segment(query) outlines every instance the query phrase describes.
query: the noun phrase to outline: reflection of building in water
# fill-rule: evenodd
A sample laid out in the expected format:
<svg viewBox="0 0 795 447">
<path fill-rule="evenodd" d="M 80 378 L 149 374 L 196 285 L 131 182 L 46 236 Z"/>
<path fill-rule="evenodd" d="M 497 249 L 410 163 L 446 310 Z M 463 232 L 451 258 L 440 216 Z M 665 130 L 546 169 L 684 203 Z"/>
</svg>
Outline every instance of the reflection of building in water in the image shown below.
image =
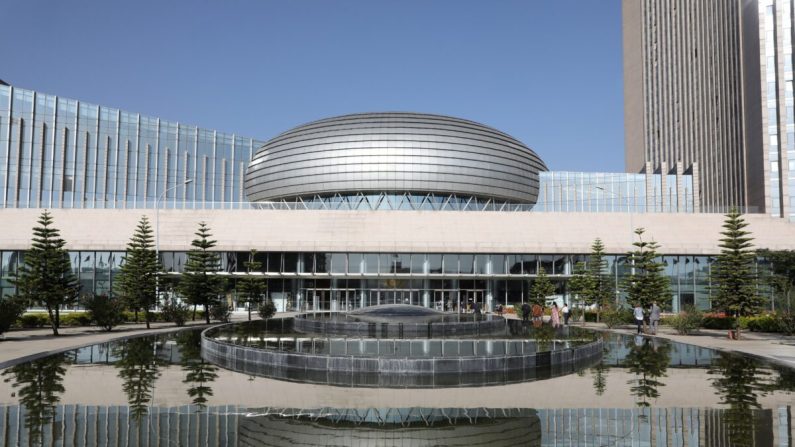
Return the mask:
<svg viewBox="0 0 795 447">
<path fill-rule="evenodd" d="M 716 446 L 733 445 L 729 435 L 743 429 L 754 445 L 785 445 L 793 435 L 792 407 L 752 411 L 750 421 L 742 421 L 742 427 L 732 426 L 741 422 L 733 419 L 729 410 L 686 408 L 580 409 L 492 409 L 426 408 L 339 410 L 331 409 L 314 410 L 273 408 L 249 409 L 233 406 L 215 406 L 198 413 L 195 406 L 154 407 L 137 422 L 131 418 L 129 408 L 125 406 L 58 405 L 52 422 L 42 428 L 42 445 L 58 444 L 60 439 L 69 445 L 148 446 L 203 445 L 364 445 L 397 443 L 406 446 L 439 445 L 645 445 L 687 445 Z M 25 426 L 25 408 L 17 405 L 0 406 L 0 438 L 8 445 L 27 445 L 29 440 Z"/>
</svg>

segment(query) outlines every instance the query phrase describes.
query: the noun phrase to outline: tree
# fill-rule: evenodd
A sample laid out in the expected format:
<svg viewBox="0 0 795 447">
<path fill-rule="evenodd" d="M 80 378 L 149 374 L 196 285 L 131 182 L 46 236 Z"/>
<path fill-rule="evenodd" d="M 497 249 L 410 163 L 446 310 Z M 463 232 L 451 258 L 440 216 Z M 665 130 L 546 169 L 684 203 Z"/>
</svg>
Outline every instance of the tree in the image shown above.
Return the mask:
<svg viewBox="0 0 795 447">
<path fill-rule="evenodd" d="M 264 276 L 257 274 L 251 274 L 255 272 L 258 273 L 261 271 L 262 264 L 255 260 L 257 250 L 251 250 L 248 261 L 244 263 L 247 275 L 238 281 L 238 285 L 239 291 L 238 296 L 240 301 L 246 303 L 248 311 L 248 320 L 251 320 L 252 307 L 258 309 L 264 298 L 267 291 L 267 282 Z"/>
<path fill-rule="evenodd" d="M 774 251 L 763 249 L 758 251 L 758 257 L 763 258 L 767 261 L 768 265 L 766 272 L 765 281 L 779 297 L 779 306 L 781 310 L 788 313 L 792 313 L 793 304 L 793 290 L 795 290 L 795 250 L 778 250 Z"/>
<path fill-rule="evenodd" d="M 569 283 L 571 290 L 588 306 L 595 306 L 597 310 L 597 321 L 599 321 L 602 308 L 609 305 L 614 292 L 613 285 L 613 280 L 611 276 L 607 271 L 607 262 L 605 258 L 604 245 L 598 237 L 593 243 L 587 264 L 581 262 L 575 265 L 573 275 Z"/>
<path fill-rule="evenodd" d="M 596 238 L 593 243 L 587 266 L 588 288 L 585 294 L 586 301 L 590 305 L 596 305 L 597 309 L 597 321 L 599 321 L 601 309 L 606 306 L 609 306 L 612 301 L 614 293 L 614 280 L 607 270 L 608 268 L 604 246 L 600 238 Z"/>
<path fill-rule="evenodd" d="M 14 296 L 9 296 L 5 297 L 0 297 L 0 335 L 9 330 L 10 328 L 24 312 L 25 308 L 24 304 L 21 299 Z"/>
<path fill-rule="evenodd" d="M 143 216 L 139 222 L 131 239 L 127 246 L 127 252 L 120 272 L 114 281 L 116 292 L 122 297 L 128 308 L 135 312 L 136 322 L 138 311 L 143 309 L 147 328 L 150 328 L 151 317 L 149 312 L 158 304 L 157 289 L 158 274 L 160 267 L 154 247 L 152 231 L 151 227 L 146 216 Z"/>
<path fill-rule="evenodd" d="M 123 306 L 120 300 L 111 298 L 106 295 L 93 295 L 84 301 L 83 305 L 89 313 L 91 320 L 104 329 L 109 332 L 114 327 L 124 322 Z"/>
<path fill-rule="evenodd" d="M 544 306 L 546 298 L 547 297 L 555 293 L 556 287 L 549 279 L 544 268 L 540 267 L 536 278 L 532 283 L 530 290 L 530 296 L 528 301 L 533 304 Z"/>
<path fill-rule="evenodd" d="M 664 265 L 657 260 L 657 251 L 659 247 L 657 243 L 643 240 L 644 228 L 637 228 L 635 232 L 639 240 L 633 243 L 635 250 L 628 253 L 629 260 L 632 265 L 632 272 L 624 281 L 630 303 L 638 303 L 644 308 L 648 308 L 653 301 L 664 302 L 670 298 L 669 281 L 663 274 Z"/>
<path fill-rule="evenodd" d="M 589 296 L 589 292 L 592 288 L 591 278 L 588 274 L 588 270 L 586 264 L 583 262 L 577 262 L 574 267 L 572 276 L 568 282 L 569 290 L 578 302 L 587 301 L 586 297 Z M 571 309 L 575 309 L 573 305 Z"/>
<path fill-rule="evenodd" d="M 198 231 L 194 234 L 198 237 L 192 241 L 190 250 L 187 255 L 186 265 L 178 286 L 180 292 L 189 304 L 203 306 L 206 322 L 210 324 L 210 307 L 220 302 L 220 296 L 224 293 L 225 279 L 215 274 L 220 271 L 220 259 L 217 253 L 210 251 L 216 244 L 216 240 L 210 240 L 211 234 L 205 222 L 200 222 Z"/>
<path fill-rule="evenodd" d="M 720 245 L 721 251 L 712 267 L 711 277 L 712 289 L 714 293 L 712 301 L 713 308 L 719 309 L 737 317 L 753 314 L 759 311 L 763 304 L 763 300 L 756 290 L 758 279 L 755 267 L 756 254 L 751 241 L 750 233 L 744 229 L 748 225 L 736 209 L 732 209 L 726 216 L 723 226 L 722 236 Z M 735 318 L 738 323 L 739 330 L 739 318 Z"/>
<path fill-rule="evenodd" d="M 60 307 L 78 302 L 79 284 L 72 271 L 70 260 L 65 248 L 66 242 L 60 237 L 59 230 L 52 227 L 53 219 L 46 209 L 39 218 L 37 227 L 32 228 L 34 235 L 31 248 L 25 252 L 24 263 L 20 268 L 12 282 L 16 286 L 18 297 L 27 303 L 37 303 L 46 308 L 54 335 L 58 335 L 58 330 L 60 322 Z"/>
</svg>

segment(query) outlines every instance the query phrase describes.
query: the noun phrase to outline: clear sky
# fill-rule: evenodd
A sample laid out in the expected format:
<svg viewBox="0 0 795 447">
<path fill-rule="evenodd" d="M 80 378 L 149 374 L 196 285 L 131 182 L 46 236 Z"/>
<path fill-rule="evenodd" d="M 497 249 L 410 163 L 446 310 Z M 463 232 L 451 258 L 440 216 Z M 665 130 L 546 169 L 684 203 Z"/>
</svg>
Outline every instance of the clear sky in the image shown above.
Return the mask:
<svg viewBox="0 0 795 447">
<path fill-rule="evenodd" d="M 623 171 L 623 119 L 620 0 L 420 1 L 334 1 L 72 0 L 68 1 L 4 0 L 0 32 L 0 78 L 16 86 L 265 140 L 296 125 L 328 116 L 365 111 L 408 111 L 440 113 L 474 120 L 505 131 L 535 149 L 552 170 Z"/>
</svg>

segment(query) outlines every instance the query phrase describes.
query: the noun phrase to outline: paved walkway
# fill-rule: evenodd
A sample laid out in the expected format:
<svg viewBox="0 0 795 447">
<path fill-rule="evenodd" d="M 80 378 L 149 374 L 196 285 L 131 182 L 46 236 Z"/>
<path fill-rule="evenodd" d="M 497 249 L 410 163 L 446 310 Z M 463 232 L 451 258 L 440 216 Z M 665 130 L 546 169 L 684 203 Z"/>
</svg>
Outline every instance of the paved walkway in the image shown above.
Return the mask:
<svg viewBox="0 0 795 447">
<path fill-rule="evenodd" d="M 728 340 L 728 331 L 703 329 L 692 335 L 678 335 L 675 330 L 668 326 L 661 326 L 656 336 L 677 342 L 729 352 L 738 352 L 766 359 L 795 368 L 795 336 L 786 336 L 781 334 L 741 331 L 741 340 Z M 630 325 L 609 329 L 602 323 L 586 323 L 586 328 L 608 331 L 624 334 L 633 335 L 637 332 L 634 325 Z M 506 314 L 506 318 L 516 318 L 515 314 Z M 578 321 L 572 325 L 583 326 Z"/>
<path fill-rule="evenodd" d="M 743 353 L 767 359 L 795 368 L 795 336 L 787 336 L 780 334 L 742 331 L 740 340 L 729 340 L 727 330 L 715 330 L 703 329 L 692 335 L 678 335 L 675 330 L 667 326 L 661 326 L 658 332 L 658 337 L 674 341 L 718 350 Z M 636 333 L 636 328 L 632 326 L 623 326 L 619 328 L 608 329 L 613 332 L 632 335 Z M 604 324 L 588 323 L 586 327 L 608 330 Z"/>
<path fill-rule="evenodd" d="M 136 324 L 126 324 L 114 327 L 113 331 L 108 332 L 96 327 L 65 327 L 59 328 L 59 336 L 53 336 L 51 328 L 13 330 L 0 336 L 0 369 L 22 361 L 41 357 L 67 349 L 71 349 L 109 341 L 117 338 L 141 335 L 164 333 L 181 329 L 171 323 L 156 322 L 151 324 L 151 329 L 147 330 L 144 323 Z M 186 328 L 208 327 L 203 320 L 186 322 Z M 232 321 L 242 321 L 247 319 L 247 314 L 237 313 L 232 315 Z M 253 320 L 259 317 L 252 315 Z"/>
</svg>

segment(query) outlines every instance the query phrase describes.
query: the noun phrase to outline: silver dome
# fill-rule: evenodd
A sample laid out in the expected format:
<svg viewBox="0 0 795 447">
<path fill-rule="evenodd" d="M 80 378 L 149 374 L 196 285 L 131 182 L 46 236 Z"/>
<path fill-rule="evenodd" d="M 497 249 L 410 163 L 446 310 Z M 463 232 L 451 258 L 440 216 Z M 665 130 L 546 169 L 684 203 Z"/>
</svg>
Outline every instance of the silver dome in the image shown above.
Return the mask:
<svg viewBox="0 0 795 447">
<path fill-rule="evenodd" d="M 548 170 L 535 152 L 507 134 L 471 121 L 446 116 L 412 113 L 363 113 L 329 118 L 299 126 L 272 139 L 259 149 L 248 166 L 245 182 L 246 194 L 250 201 L 272 201 L 297 197 L 343 195 L 364 192 L 398 192 L 448 194 L 493 199 L 511 203 L 535 203 L 538 195 L 538 172 Z"/>
</svg>

